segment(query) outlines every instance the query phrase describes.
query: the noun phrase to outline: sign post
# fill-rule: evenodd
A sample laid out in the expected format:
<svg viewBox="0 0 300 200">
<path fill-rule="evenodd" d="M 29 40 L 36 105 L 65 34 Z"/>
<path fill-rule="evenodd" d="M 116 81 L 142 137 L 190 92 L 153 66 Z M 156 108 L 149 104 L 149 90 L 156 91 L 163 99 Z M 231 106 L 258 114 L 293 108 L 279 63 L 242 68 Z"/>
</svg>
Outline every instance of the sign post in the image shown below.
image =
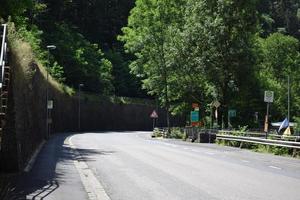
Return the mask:
<svg viewBox="0 0 300 200">
<path fill-rule="evenodd" d="M 212 106 L 215 107 L 215 118 L 218 124 L 218 107 L 220 107 L 221 103 L 217 100 L 216 100 L 212 102 Z M 213 116 L 212 118 L 211 125 L 212 127 L 213 120 Z M 213 115 L 213 108 L 212 110 L 212 117 Z"/>
<path fill-rule="evenodd" d="M 264 96 L 264 102 L 268 103 L 267 104 L 267 110 L 266 114 L 264 127 L 264 131 L 266 134 L 266 139 L 268 135 L 268 130 L 269 114 L 269 110 L 270 102 L 271 104 L 274 100 L 274 92 L 272 91 L 265 91 Z"/>
<path fill-rule="evenodd" d="M 51 131 L 52 118 L 51 117 L 51 111 L 53 108 L 53 100 L 48 100 L 47 103 L 47 120 L 46 118 L 47 122 L 47 131 L 46 135 L 48 135 L 45 137 L 49 138 Z"/>
</svg>

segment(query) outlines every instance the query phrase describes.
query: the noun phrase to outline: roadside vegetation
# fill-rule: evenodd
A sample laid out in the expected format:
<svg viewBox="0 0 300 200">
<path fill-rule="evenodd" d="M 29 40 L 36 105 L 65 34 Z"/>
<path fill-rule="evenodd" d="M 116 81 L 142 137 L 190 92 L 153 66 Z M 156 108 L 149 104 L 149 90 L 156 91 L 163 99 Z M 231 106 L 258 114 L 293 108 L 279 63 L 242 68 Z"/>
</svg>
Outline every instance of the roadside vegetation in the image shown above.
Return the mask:
<svg viewBox="0 0 300 200">
<path fill-rule="evenodd" d="M 151 94 L 157 96 L 161 104 L 173 114 L 183 114 L 188 116 L 193 102 L 200 105 L 201 119 L 212 115 L 211 102 L 218 100 L 221 104 L 218 120 L 219 128 L 223 124 L 227 128 L 228 110 L 235 109 L 238 115 L 231 120 L 231 124 L 235 127 L 248 125 L 249 128 L 261 128 L 266 110 L 263 100 L 264 91 L 271 90 L 275 92 L 275 101 L 272 105 L 271 112 L 271 121 L 282 121 L 287 113 L 287 80 L 289 75 L 291 82 L 291 120 L 295 120 L 300 114 L 300 72 L 299 32 L 300 12 L 299 5 L 296 0 L 280 1 L 273 0 L 263 1 L 240 1 L 236 0 L 222 1 L 215 0 L 211 1 L 193 0 L 183 1 L 160 0 L 156 1 L 150 0 L 137 0 L 135 6 L 132 10 L 128 19 L 128 25 L 122 29 L 123 33 L 118 39 L 124 43 L 126 51 L 136 56 L 130 65 L 131 71 L 143 80 L 143 86 Z M 254 116 L 258 112 L 258 119 Z"/>
<path fill-rule="evenodd" d="M 170 134 L 167 133 L 167 129 L 154 128 L 152 135 L 153 138 L 162 138 L 167 137 L 171 139 L 180 139 L 185 141 L 187 138 L 187 136 L 183 128 L 175 127 L 171 127 L 170 130 Z"/>
<path fill-rule="evenodd" d="M 217 140 L 217 144 L 227 146 L 236 147 L 244 149 L 248 149 L 253 151 L 256 152 L 264 153 L 268 153 L 276 155 L 286 156 L 290 156 L 298 158 L 300 158 L 300 151 L 295 149 L 283 147 L 279 147 L 268 145 L 256 144 L 244 142 L 230 141 L 221 140 Z"/>
<path fill-rule="evenodd" d="M 271 106 L 270 121 L 282 121 L 287 115 L 287 80 L 289 75 L 291 83 L 291 121 L 299 121 L 300 109 L 300 6 L 297 0 L 240 1 L 236 0 L 221 1 L 217 0 L 208 1 L 200 0 L 164 0 L 86 1 L 80 0 L 64 1 L 4 0 L 0 12 L 2 18 L 15 24 L 16 33 L 30 44 L 35 56 L 44 67 L 48 66 L 52 78 L 76 91 L 79 84 L 84 84 L 82 90 L 102 96 L 120 96 L 156 99 L 167 111 L 166 123 L 171 127 L 170 114 L 186 116 L 188 122 L 192 103 L 198 103 L 200 107 L 200 118 L 205 127 L 209 127 L 213 119 L 212 102 L 218 100 L 221 104 L 218 110 L 218 127 L 228 127 L 228 110 L 232 109 L 236 110 L 236 116 L 229 120 L 233 128 L 246 125 L 250 128 L 261 129 L 266 111 L 263 95 L 266 90 L 274 91 L 275 99 Z M 49 58 L 46 46 L 50 44 L 56 45 L 56 49 L 50 51 Z"/>
</svg>

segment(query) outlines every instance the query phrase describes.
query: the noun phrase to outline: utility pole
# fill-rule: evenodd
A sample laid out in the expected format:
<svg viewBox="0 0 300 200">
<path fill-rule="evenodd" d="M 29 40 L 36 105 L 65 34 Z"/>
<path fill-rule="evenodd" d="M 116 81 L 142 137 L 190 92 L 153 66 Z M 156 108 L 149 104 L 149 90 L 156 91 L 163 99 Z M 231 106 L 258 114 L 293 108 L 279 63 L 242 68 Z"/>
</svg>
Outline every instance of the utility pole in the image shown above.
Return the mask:
<svg viewBox="0 0 300 200">
<path fill-rule="evenodd" d="M 289 122 L 290 120 L 290 77 L 288 74 L 288 113 L 287 118 Z"/>
<path fill-rule="evenodd" d="M 48 54 L 48 62 L 49 62 L 46 69 L 46 139 L 50 138 L 49 137 L 49 111 L 48 107 L 49 95 L 49 76 L 50 60 L 50 50 L 52 50 L 56 49 L 56 46 L 54 45 L 49 45 L 47 46 Z"/>
</svg>

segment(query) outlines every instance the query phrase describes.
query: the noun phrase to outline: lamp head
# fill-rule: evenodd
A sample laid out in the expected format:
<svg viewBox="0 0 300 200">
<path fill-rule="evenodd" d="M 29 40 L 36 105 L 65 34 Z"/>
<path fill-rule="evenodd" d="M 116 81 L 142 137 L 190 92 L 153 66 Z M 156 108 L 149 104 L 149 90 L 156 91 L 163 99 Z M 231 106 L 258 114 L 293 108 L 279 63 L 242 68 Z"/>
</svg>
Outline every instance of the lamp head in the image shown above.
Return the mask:
<svg viewBox="0 0 300 200">
<path fill-rule="evenodd" d="M 56 49 L 56 46 L 54 45 L 47 45 L 47 49 L 51 50 Z"/>
</svg>

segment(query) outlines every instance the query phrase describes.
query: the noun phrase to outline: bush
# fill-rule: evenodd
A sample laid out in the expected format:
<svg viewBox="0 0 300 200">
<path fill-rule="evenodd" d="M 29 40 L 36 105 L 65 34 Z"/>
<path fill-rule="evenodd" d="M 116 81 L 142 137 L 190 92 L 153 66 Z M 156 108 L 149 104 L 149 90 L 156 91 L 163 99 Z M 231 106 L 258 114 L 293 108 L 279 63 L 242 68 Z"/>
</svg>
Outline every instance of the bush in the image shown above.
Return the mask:
<svg viewBox="0 0 300 200">
<path fill-rule="evenodd" d="M 182 129 L 178 128 L 171 128 L 170 138 L 178 139 L 182 139 L 184 140 L 186 139 L 186 135 L 184 131 Z"/>
<path fill-rule="evenodd" d="M 155 128 L 154 129 L 152 135 L 152 137 L 162 137 L 163 135 L 163 133 L 159 130 L 161 129 Z"/>
</svg>

